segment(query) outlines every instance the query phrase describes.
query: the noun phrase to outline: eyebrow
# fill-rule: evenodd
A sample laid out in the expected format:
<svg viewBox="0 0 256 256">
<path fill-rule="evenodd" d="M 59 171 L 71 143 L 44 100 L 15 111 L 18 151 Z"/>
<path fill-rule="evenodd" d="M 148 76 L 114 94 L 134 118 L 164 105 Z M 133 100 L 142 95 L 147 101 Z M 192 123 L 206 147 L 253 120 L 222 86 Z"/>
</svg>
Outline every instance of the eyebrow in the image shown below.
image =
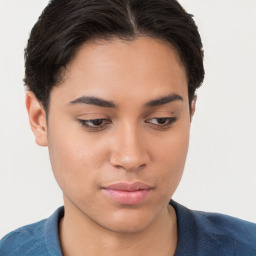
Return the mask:
<svg viewBox="0 0 256 256">
<path fill-rule="evenodd" d="M 161 98 L 150 101 L 145 104 L 146 107 L 152 107 L 162 105 L 176 101 L 183 101 L 183 98 L 179 95 L 174 93 L 172 94 L 171 94 L 167 96 L 161 97 Z"/>
<path fill-rule="evenodd" d="M 69 105 L 82 104 L 96 105 L 97 106 L 109 108 L 117 108 L 117 104 L 116 104 L 112 101 L 105 100 L 97 97 L 91 96 L 82 96 L 70 102 Z M 172 94 L 155 99 L 148 102 L 143 106 L 148 107 L 152 107 L 162 105 L 176 101 L 181 100 L 179 101 L 183 101 L 183 98 L 179 95 L 174 93 Z"/>
<path fill-rule="evenodd" d="M 97 97 L 89 96 L 83 96 L 74 100 L 69 103 L 70 105 L 81 104 L 85 104 L 94 105 L 102 107 L 111 108 L 117 108 L 117 106 L 114 102 L 105 100 Z"/>
</svg>

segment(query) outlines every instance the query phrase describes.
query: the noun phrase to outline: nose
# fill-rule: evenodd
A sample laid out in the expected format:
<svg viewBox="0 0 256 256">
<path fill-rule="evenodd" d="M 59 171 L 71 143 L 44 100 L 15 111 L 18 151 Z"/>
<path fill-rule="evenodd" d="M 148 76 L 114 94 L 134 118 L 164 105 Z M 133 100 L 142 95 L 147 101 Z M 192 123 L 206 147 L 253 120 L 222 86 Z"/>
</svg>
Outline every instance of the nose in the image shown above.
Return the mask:
<svg viewBox="0 0 256 256">
<path fill-rule="evenodd" d="M 113 145 L 111 153 L 110 160 L 111 165 L 116 168 L 123 169 L 127 171 L 134 171 L 139 170 L 146 167 L 150 160 L 150 156 L 147 150 L 146 144 L 141 132 L 134 126 L 127 124 L 122 127 L 120 126 L 113 136 L 112 141 Z"/>
</svg>

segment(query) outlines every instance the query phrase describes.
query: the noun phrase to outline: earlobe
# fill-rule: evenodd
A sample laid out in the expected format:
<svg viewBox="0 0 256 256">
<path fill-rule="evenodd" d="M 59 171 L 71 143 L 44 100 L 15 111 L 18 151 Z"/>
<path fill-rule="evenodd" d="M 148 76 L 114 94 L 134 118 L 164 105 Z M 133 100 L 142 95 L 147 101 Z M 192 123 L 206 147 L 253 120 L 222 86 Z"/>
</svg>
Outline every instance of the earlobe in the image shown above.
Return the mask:
<svg viewBox="0 0 256 256">
<path fill-rule="evenodd" d="M 46 114 L 44 109 L 36 97 L 33 92 L 29 91 L 26 94 L 26 106 L 28 114 L 30 124 L 32 131 L 34 134 L 36 143 L 40 146 L 48 146 L 47 135 L 47 127 Z"/>
<path fill-rule="evenodd" d="M 197 95 L 195 94 L 191 103 L 191 122 L 192 120 L 192 119 L 194 115 L 196 109 Z"/>
</svg>

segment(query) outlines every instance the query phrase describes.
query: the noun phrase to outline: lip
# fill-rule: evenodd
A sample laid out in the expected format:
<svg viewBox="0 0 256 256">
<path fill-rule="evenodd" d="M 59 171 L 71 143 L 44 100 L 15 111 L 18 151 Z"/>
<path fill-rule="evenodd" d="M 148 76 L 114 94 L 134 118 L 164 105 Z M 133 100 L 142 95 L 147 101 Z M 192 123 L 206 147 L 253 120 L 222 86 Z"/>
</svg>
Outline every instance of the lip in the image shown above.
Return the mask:
<svg viewBox="0 0 256 256">
<path fill-rule="evenodd" d="M 127 205 L 135 205 L 143 202 L 147 198 L 151 191 L 152 191 L 153 187 L 145 183 L 141 182 L 135 182 L 131 183 L 123 182 L 118 182 L 120 183 L 116 183 L 103 187 L 103 192 L 110 198 L 116 202 L 120 204 Z"/>
</svg>

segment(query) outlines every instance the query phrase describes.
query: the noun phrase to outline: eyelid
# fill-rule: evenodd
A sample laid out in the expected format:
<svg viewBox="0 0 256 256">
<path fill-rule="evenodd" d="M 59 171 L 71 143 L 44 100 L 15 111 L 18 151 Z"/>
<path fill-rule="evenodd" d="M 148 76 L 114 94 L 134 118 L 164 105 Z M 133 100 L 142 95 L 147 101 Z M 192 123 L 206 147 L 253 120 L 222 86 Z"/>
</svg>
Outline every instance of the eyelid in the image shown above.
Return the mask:
<svg viewBox="0 0 256 256">
<path fill-rule="evenodd" d="M 172 117 L 176 115 L 177 115 L 176 111 L 171 111 L 167 109 L 161 110 L 162 109 L 153 110 L 155 109 L 151 110 L 150 110 L 145 113 L 144 118 L 147 119 L 159 117 L 159 118 L 162 117 Z"/>
<path fill-rule="evenodd" d="M 178 120 L 177 119 L 177 117 L 173 117 L 167 116 L 160 117 L 154 116 L 156 117 L 148 118 L 144 121 L 147 122 L 150 120 L 157 119 L 164 119 L 174 121 Z"/>
<path fill-rule="evenodd" d="M 81 126 L 89 131 L 96 131 L 94 132 L 104 130 L 108 125 L 112 123 L 113 122 L 109 119 L 103 118 L 93 118 L 89 119 L 77 119 L 79 122 Z M 103 124 L 97 125 L 90 125 L 87 123 L 92 122 L 94 121 L 103 121 Z"/>
<path fill-rule="evenodd" d="M 93 113 L 80 114 L 76 116 L 76 118 L 81 119 L 91 120 L 96 119 L 102 119 L 109 118 L 106 114 L 102 113 L 92 112 Z"/>
<path fill-rule="evenodd" d="M 154 128 L 159 129 L 167 129 L 171 127 L 177 120 L 177 117 L 152 117 L 154 118 L 149 118 L 145 120 L 145 124 L 146 123 L 150 125 Z M 161 123 L 157 124 L 149 121 L 153 120 L 155 119 L 155 120 L 159 119 L 158 120 L 162 119 L 166 121 L 162 124 Z"/>
</svg>

